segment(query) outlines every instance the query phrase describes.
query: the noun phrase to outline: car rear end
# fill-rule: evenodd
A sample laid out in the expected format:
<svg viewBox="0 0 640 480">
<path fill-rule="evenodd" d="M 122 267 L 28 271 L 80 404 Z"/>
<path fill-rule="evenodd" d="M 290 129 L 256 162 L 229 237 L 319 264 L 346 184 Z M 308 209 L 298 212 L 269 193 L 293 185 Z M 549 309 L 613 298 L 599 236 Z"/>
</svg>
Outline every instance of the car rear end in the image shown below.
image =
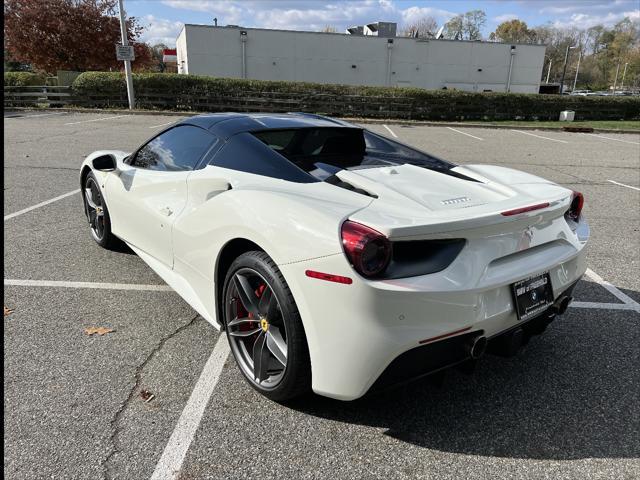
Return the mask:
<svg viewBox="0 0 640 480">
<path fill-rule="evenodd" d="M 340 172 L 341 179 L 377 197 L 369 206 L 344 219 L 336 236 L 342 241 L 343 252 L 321 258 L 280 266 L 295 296 L 305 324 L 312 362 L 314 392 L 345 400 L 354 399 L 383 384 L 429 373 L 481 355 L 487 339 L 490 346 L 507 352 L 522 337 L 541 331 L 554 315 L 567 308 L 573 287 L 587 269 L 584 250 L 590 232 L 581 212 L 582 195 L 531 175 L 498 167 L 475 166 L 459 167 L 447 175 L 407 166 Z"/>
</svg>

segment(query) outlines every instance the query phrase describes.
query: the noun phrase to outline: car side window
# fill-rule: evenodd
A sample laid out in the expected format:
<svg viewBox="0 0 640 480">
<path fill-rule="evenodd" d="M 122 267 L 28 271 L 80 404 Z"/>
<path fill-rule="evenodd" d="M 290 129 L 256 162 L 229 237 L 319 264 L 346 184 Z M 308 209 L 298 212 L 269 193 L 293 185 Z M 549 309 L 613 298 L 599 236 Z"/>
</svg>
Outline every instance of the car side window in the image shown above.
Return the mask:
<svg viewBox="0 0 640 480">
<path fill-rule="evenodd" d="M 309 183 L 319 181 L 292 163 L 284 157 L 278 154 L 271 148 L 251 134 L 244 132 L 232 136 L 223 147 L 209 158 L 208 164 L 215 166 L 299 183 Z"/>
<path fill-rule="evenodd" d="M 161 171 L 186 171 L 195 169 L 202 156 L 206 153 L 217 140 L 212 134 L 201 128 L 189 125 L 179 125 L 157 136 L 139 149 L 130 165 L 140 168 Z"/>
</svg>

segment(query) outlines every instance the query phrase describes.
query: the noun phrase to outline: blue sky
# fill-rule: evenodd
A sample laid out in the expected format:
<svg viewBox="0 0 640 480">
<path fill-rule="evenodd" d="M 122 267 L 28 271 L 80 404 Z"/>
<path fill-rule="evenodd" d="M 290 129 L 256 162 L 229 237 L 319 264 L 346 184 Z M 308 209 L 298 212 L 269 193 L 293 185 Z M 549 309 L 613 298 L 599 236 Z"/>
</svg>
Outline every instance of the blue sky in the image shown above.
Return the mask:
<svg viewBox="0 0 640 480">
<path fill-rule="evenodd" d="M 486 37 L 502 21 L 514 18 L 524 20 L 530 27 L 550 22 L 559 26 L 589 27 L 598 24 L 612 25 L 626 16 L 640 21 L 640 0 L 489 0 L 481 1 L 451 0 L 428 1 L 412 0 L 204 0 L 124 0 L 125 10 L 129 16 L 136 16 L 146 28 L 142 40 L 153 44 L 161 42 L 174 47 L 176 37 L 184 23 L 213 24 L 213 18 L 218 17 L 218 25 L 236 24 L 248 27 L 254 27 L 317 31 L 328 25 L 336 26 L 341 33 L 348 25 L 359 25 L 376 21 L 395 21 L 400 25 L 425 15 L 433 16 L 442 25 L 453 15 L 475 9 L 483 9 L 487 15 L 487 24 L 483 33 Z"/>
</svg>

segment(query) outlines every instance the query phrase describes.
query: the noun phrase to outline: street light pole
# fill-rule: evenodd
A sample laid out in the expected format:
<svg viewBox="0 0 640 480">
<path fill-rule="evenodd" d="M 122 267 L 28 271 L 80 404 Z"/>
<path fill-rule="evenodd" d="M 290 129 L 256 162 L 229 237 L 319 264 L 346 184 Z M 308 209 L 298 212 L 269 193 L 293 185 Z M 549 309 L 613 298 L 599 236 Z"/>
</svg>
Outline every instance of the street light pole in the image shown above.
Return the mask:
<svg viewBox="0 0 640 480">
<path fill-rule="evenodd" d="M 126 81 L 129 106 L 129 109 L 133 109 L 135 103 L 135 99 L 133 87 L 131 64 L 130 60 L 124 60 Z M 127 46 L 128 44 L 127 31 L 126 27 L 125 14 L 123 6 L 123 0 L 118 0 L 119 4 L 120 30 L 121 28 L 122 45 Z"/>
<path fill-rule="evenodd" d="M 569 50 L 576 47 L 570 46 L 568 44 L 566 51 L 564 62 L 563 71 L 560 84 L 560 93 L 562 96 L 567 65 Z"/>
<path fill-rule="evenodd" d="M 624 85 L 624 81 L 628 64 L 628 62 L 626 62 L 624 67 L 622 79 L 621 86 L 621 90 L 623 90 Z"/>
<path fill-rule="evenodd" d="M 620 63 L 621 62 L 618 62 L 615 76 L 613 88 L 613 95 L 615 96 L 616 91 L 617 79 L 619 71 Z"/>
<path fill-rule="evenodd" d="M 581 52 L 580 52 L 575 75 L 572 89 L 572 93 L 575 91 L 578 74 L 580 66 L 581 56 Z"/>
</svg>

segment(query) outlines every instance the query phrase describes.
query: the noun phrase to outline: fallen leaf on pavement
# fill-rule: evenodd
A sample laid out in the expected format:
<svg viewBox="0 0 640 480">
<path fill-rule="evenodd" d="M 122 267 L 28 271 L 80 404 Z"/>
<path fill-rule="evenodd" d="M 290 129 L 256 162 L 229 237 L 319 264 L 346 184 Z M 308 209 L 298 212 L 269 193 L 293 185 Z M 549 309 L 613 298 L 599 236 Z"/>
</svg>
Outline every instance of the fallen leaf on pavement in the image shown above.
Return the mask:
<svg viewBox="0 0 640 480">
<path fill-rule="evenodd" d="M 102 336 L 105 334 L 113 332 L 115 330 L 103 327 L 88 327 L 90 328 L 85 328 L 84 332 L 88 335 L 92 335 L 96 334 Z"/>
<path fill-rule="evenodd" d="M 145 402 L 146 403 L 150 402 L 155 396 L 155 395 L 148 391 L 143 389 L 140 393 L 140 396 Z"/>
<path fill-rule="evenodd" d="M 5 304 L 4 309 L 4 315 L 5 317 L 11 314 L 15 310 L 8 308 Z"/>
</svg>

